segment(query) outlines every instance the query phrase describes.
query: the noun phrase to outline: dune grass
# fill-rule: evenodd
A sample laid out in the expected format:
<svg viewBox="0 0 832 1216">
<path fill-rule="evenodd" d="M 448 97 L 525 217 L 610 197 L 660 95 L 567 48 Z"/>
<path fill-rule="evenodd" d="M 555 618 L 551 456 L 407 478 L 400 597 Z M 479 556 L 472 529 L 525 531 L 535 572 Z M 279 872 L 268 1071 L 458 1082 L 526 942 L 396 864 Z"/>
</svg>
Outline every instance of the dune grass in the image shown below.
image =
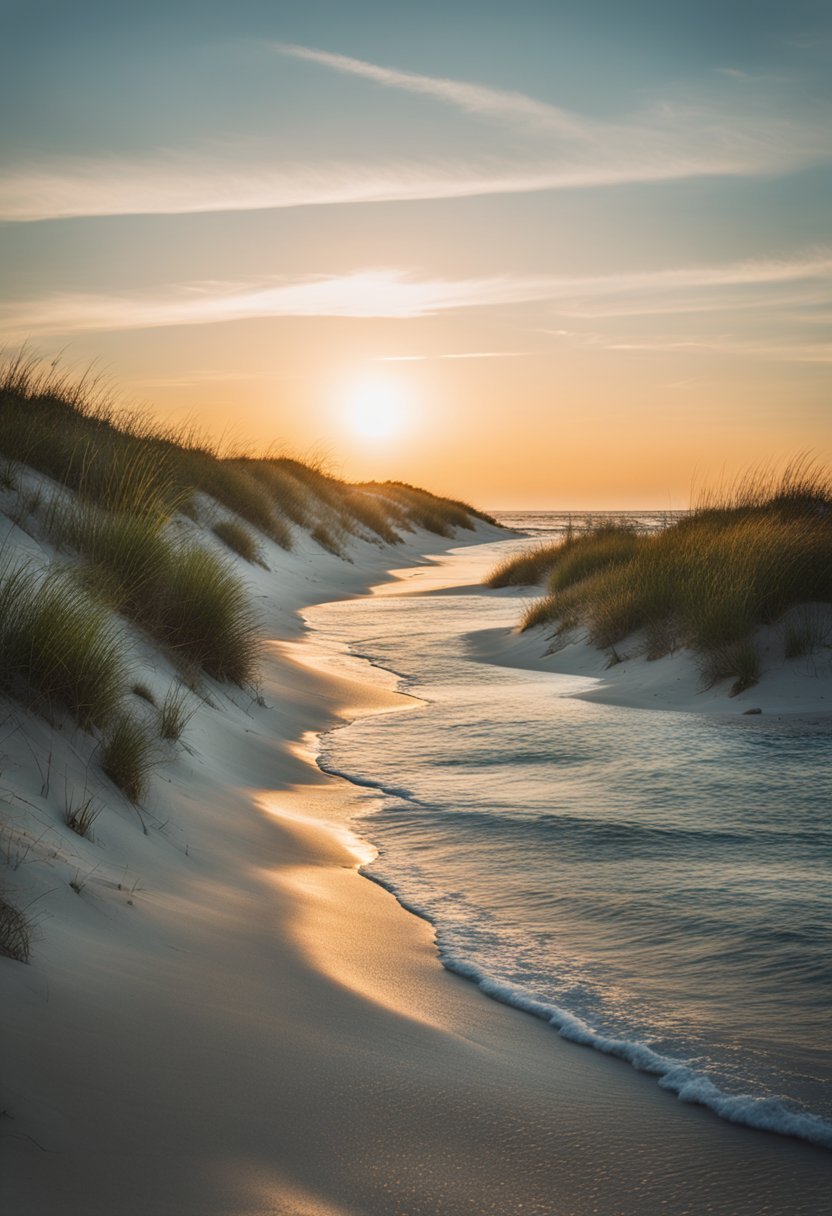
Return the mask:
<svg viewBox="0 0 832 1216">
<path fill-rule="evenodd" d="M 247 590 L 220 559 L 196 546 L 174 551 L 174 561 L 164 570 L 164 579 L 159 581 L 152 610 L 154 634 L 186 664 L 195 664 L 216 679 L 242 684 L 253 679 L 258 653 L 257 632 Z"/>
<path fill-rule="evenodd" d="M 102 809 L 96 802 L 92 795 L 84 795 L 76 805 L 74 796 L 68 797 L 64 815 L 64 821 L 69 828 L 79 836 L 93 840 L 93 827 Z"/>
<path fill-rule="evenodd" d="M 554 567 L 565 550 L 566 542 L 532 544 L 502 560 L 489 571 L 484 584 L 495 589 L 511 586 L 533 586 L 542 583 L 545 577 Z"/>
<path fill-rule="evenodd" d="M 785 632 L 785 657 L 794 658 L 812 655 L 826 648 L 832 647 L 832 609 L 824 612 L 822 607 L 815 605 L 802 605 L 787 617 Z"/>
<path fill-rule="evenodd" d="M 31 945 L 32 926 L 26 915 L 7 900 L 4 896 L 0 895 L 0 955 L 25 963 L 29 960 Z"/>
<path fill-rule="evenodd" d="M 314 497 L 306 486 L 287 468 L 277 459 L 238 458 L 238 463 L 265 487 L 276 510 L 286 519 L 300 527 L 308 527 L 314 516 Z"/>
<path fill-rule="evenodd" d="M 194 516 L 198 513 L 197 494 L 204 494 L 288 550 L 292 545 L 291 523 L 312 531 L 319 524 L 332 534 L 331 515 L 336 514 L 345 533 L 368 534 L 390 544 L 398 541 L 398 529 L 420 526 L 445 537 L 455 528 L 471 529 L 476 518 L 492 523 L 492 518 L 459 501 L 438 497 L 416 487 L 396 482 L 351 486 L 326 471 L 319 462 L 284 456 L 221 456 L 205 439 L 187 430 L 165 429 L 153 423 L 146 412 L 121 408 L 105 383 L 90 372 L 76 379 L 53 364 L 44 365 L 24 350 L 0 367 L 0 453 L 9 469 L 13 461 L 37 469 L 91 502 L 111 511 L 133 513 L 150 508 L 152 514 L 170 516 L 178 512 Z"/>
<path fill-rule="evenodd" d="M 33 707 L 51 716 L 60 706 L 67 709 L 84 728 L 104 724 L 112 714 L 126 686 L 127 674 L 122 654 L 124 642 L 112 617 L 71 579 L 55 571 L 43 575 L 25 566 L 7 567 L 0 571 L 0 687 L 31 702 Z"/>
<path fill-rule="evenodd" d="M 166 534 L 166 517 L 146 511 L 135 514 L 107 511 L 93 504 L 60 499 L 49 512 L 49 527 L 54 537 L 86 559 L 86 585 L 101 599 L 138 624 L 185 663 L 198 666 L 214 677 L 243 683 L 253 675 L 256 654 L 255 623 L 249 609 L 247 592 L 224 560 L 195 545 L 178 543 Z"/>
<path fill-rule="evenodd" d="M 387 481 L 382 483 L 365 483 L 359 488 L 373 492 L 391 500 L 403 509 L 405 517 L 411 524 L 443 537 L 452 536 L 454 527 L 473 531 L 476 518 L 494 525 L 493 518 L 460 501 L 440 497 L 422 489 L 403 482 Z"/>
<path fill-rule="evenodd" d="M 759 678 L 760 662 L 752 636 L 760 626 L 779 622 L 795 604 L 832 602 L 832 476 L 810 465 L 798 462 L 778 480 L 757 477 L 741 484 L 730 499 L 709 497 L 690 514 L 660 532 L 639 535 L 624 527 L 605 527 L 518 555 L 491 572 L 488 582 L 495 587 L 527 582 L 531 577 L 545 585 L 545 595 L 526 608 L 521 628 L 552 624 L 560 632 L 581 624 L 593 644 L 611 651 L 634 632 L 643 630 L 647 657 L 656 658 L 682 645 L 700 653 L 706 683 L 733 677 L 733 693 L 749 687 Z"/>
<path fill-rule="evenodd" d="M 142 721 L 127 713 L 122 712 L 117 714 L 102 742 L 100 753 L 100 763 L 104 772 L 125 795 L 132 804 L 141 801 L 147 790 L 151 773 L 157 760 L 155 741 L 147 725 Z"/>
<path fill-rule="evenodd" d="M 29 466 L 60 484 L 39 512 L 36 527 L 60 547 L 83 557 L 84 591 L 65 580 L 48 579 L 35 596 L 34 584 L 7 577 L 4 591 L 11 615 L 3 626 L 9 647 L 0 674 L 7 684 L 28 680 L 44 703 L 62 700 L 85 725 L 97 725 L 112 711 L 116 677 L 105 612 L 93 600 L 133 621 L 190 669 L 195 666 L 218 679 L 244 683 L 253 677 L 257 653 L 254 625 L 245 589 L 222 558 L 176 538 L 177 514 L 200 519 L 203 494 L 232 514 L 213 526 L 218 539 L 249 561 L 259 560 L 258 532 L 289 549 L 293 540 L 289 524 L 302 525 L 323 548 L 346 559 L 349 536 L 396 544 L 401 530 L 421 526 L 443 536 L 474 527 L 474 509 L 398 482 L 351 487 L 317 464 L 286 457 L 222 457 L 192 433 L 153 426 L 146 414 L 120 409 L 105 385 L 91 374 L 76 380 L 22 352 L 0 368 L 0 454 L 7 468 Z M 49 630 L 74 633 L 64 640 L 66 664 L 46 655 Z M 99 667 L 82 691 L 78 670 L 83 650 Z M 33 607 L 25 634 L 22 611 L 11 611 L 18 595 Z M 68 622 L 84 618 L 84 628 L 73 629 Z M 105 680 L 105 659 L 114 672 Z M 72 663 L 75 676 L 60 674 Z"/>
<path fill-rule="evenodd" d="M 165 740 L 173 742 L 180 740 L 185 728 L 195 712 L 195 706 L 188 706 L 188 691 L 182 688 L 172 687 L 167 693 L 159 711 L 158 728 L 160 737 Z"/>
<path fill-rule="evenodd" d="M 212 528 L 213 533 L 231 550 L 241 556 L 249 563 L 256 564 L 261 562 L 261 552 L 260 547 L 254 537 L 248 529 L 238 522 L 232 519 L 218 521 Z"/>
</svg>

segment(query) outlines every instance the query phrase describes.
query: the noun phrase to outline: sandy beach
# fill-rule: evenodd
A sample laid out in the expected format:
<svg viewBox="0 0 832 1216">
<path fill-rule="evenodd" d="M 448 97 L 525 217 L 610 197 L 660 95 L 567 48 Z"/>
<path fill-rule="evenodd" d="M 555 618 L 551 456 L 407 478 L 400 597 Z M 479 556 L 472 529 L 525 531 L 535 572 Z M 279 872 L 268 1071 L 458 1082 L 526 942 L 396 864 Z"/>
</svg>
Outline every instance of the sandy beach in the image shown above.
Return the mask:
<svg viewBox="0 0 832 1216">
<path fill-rule="evenodd" d="M 828 1194 L 829 1156 L 804 1144 L 729 1125 L 700 1108 L 686 1106 L 626 1065 L 564 1042 L 544 1022 L 494 1002 L 439 965 L 430 927 L 356 872 L 367 848 L 341 827 L 352 787 L 317 771 L 303 737 L 356 714 L 407 707 L 407 699 L 334 670 L 319 638 L 298 639 L 294 605 L 285 590 L 264 669 L 262 706 L 213 722 L 198 714 L 188 735 L 188 753 L 165 770 L 162 799 L 172 826 L 145 836 L 125 820 L 136 884 L 110 885 L 105 866 L 78 893 L 66 887 L 52 900 L 33 966 L 5 966 L 4 1204 L 16 1216 L 207 1213 L 211 1216 L 320 1213 L 334 1216 L 504 1213 L 577 1214 L 821 1212 Z M 326 574 L 307 561 L 305 574 L 315 599 L 326 595 Z"/>
</svg>

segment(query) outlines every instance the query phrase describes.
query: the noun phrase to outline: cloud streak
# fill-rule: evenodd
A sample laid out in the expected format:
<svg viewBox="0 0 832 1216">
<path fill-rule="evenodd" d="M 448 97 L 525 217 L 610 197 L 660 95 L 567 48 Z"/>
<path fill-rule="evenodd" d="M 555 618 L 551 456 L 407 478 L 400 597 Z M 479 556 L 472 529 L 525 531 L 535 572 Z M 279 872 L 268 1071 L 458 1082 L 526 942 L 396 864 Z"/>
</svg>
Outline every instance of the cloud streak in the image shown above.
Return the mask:
<svg viewBox="0 0 832 1216">
<path fill-rule="evenodd" d="M 89 216 L 226 212 L 333 205 L 418 201 L 658 182 L 709 176 L 748 176 L 785 172 L 832 157 L 832 144 L 825 123 L 783 119 L 758 98 L 741 112 L 665 104 L 626 122 L 596 121 L 517 92 L 394 69 L 337 54 L 293 45 L 273 44 L 278 52 L 332 73 L 360 78 L 385 89 L 422 96 L 470 116 L 512 128 L 512 139 L 497 131 L 492 153 L 473 156 L 464 144 L 452 155 L 437 160 L 433 138 L 425 140 L 424 154 L 380 162 L 359 152 L 342 161 L 288 162 L 264 144 L 247 159 L 193 149 L 158 151 L 135 157 L 64 157 L 11 164 L 0 178 L 0 221 L 17 222 Z"/>
<path fill-rule="evenodd" d="M 311 276 L 293 282 L 268 280 L 248 284 L 212 282 L 175 285 L 155 293 L 96 294 L 92 293 L 53 294 L 39 299 L 7 303 L 0 307 L 0 331 L 7 341 L 39 334 L 64 334 L 206 324 L 280 317 L 323 317 L 409 319 L 426 317 L 453 310 L 547 302 L 564 315 L 590 301 L 654 301 L 657 313 L 667 301 L 683 301 L 687 292 L 708 288 L 716 292 L 748 287 L 771 292 L 772 306 L 777 305 L 780 290 L 802 282 L 815 291 L 822 284 L 832 294 L 832 250 L 822 249 L 790 259 L 747 261 L 720 266 L 683 268 L 586 277 L 546 275 L 499 275 L 458 279 L 416 278 L 399 269 L 364 270 L 337 276 Z M 457 357 L 483 357 L 490 352 L 464 352 Z"/>
<path fill-rule="evenodd" d="M 467 113 L 556 131 L 566 135 L 584 137 L 587 124 L 564 109 L 539 101 L 519 92 L 494 89 L 483 85 L 389 68 L 340 54 L 323 51 L 294 44 L 278 43 L 276 49 L 289 56 L 319 65 L 343 74 L 357 76 L 388 88 L 428 97 L 453 106 Z"/>
<path fill-rule="evenodd" d="M 374 361 L 381 362 L 422 362 L 440 360 L 461 360 L 478 359 L 517 358 L 526 356 L 531 352 L 523 351 L 478 351 L 476 352 L 457 352 L 408 355 L 394 355 L 380 356 Z"/>
</svg>

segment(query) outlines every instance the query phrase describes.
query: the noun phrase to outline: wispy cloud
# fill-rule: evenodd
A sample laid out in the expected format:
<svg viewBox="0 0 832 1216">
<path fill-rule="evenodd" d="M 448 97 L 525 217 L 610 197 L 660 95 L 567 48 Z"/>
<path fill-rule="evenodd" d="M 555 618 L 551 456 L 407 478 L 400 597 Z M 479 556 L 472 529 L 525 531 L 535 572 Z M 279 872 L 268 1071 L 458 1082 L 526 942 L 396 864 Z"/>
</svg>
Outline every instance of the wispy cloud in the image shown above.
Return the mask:
<svg viewBox="0 0 832 1216">
<path fill-rule="evenodd" d="M 494 89 L 484 85 L 390 68 L 343 55 L 292 44 L 278 43 L 275 48 L 287 55 L 323 66 L 340 73 L 359 77 L 389 88 L 429 97 L 454 106 L 468 113 L 535 126 L 569 135 L 584 135 L 587 124 L 566 110 L 532 98 L 520 92 Z"/>
<path fill-rule="evenodd" d="M 636 181 L 659 182 L 694 176 L 745 172 L 741 165 L 707 156 L 695 158 L 674 152 L 636 164 L 620 155 L 614 160 L 553 163 L 542 155 L 522 161 L 493 158 L 486 164 L 470 163 L 462 156 L 451 165 L 444 163 L 327 163 L 316 166 L 290 165 L 271 170 L 262 164 L 243 165 L 194 156 L 145 158 L 136 160 L 65 158 L 46 164 L 22 164 L 0 176 L 0 222 L 27 222 L 84 217 L 155 214 L 165 215 L 247 211 L 333 205 L 422 201 L 615 185 Z"/>
<path fill-rule="evenodd" d="M 824 364 L 832 363 L 832 342 L 776 341 L 728 336 L 697 336 L 674 338 L 654 337 L 634 341 L 614 340 L 602 340 L 599 344 L 613 351 L 721 354 L 767 360 Z"/>
<path fill-rule="evenodd" d="M 544 275 L 499 275 L 458 279 L 418 278 L 399 269 L 365 270 L 338 276 L 311 276 L 295 281 L 262 280 L 248 284 L 216 282 L 181 284 L 153 293 L 91 294 L 59 294 L 4 304 L 0 309 L 0 332 L 10 341 L 22 336 L 204 324 L 282 316 L 406 319 L 424 317 L 451 310 L 548 301 L 564 315 L 587 300 L 675 300 L 704 287 L 723 291 L 745 286 L 771 290 L 773 304 L 783 284 L 825 282 L 832 293 L 832 250 L 819 250 L 790 259 L 747 261 L 720 266 L 683 268 L 587 277 Z M 490 352 L 462 352 L 458 357 L 487 357 Z"/>
<path fill-rule="evenodd" d="M 544 277 L 501 276 L 457 280 L 413 279 L 400 270 L 361 271 L 336 277 L 312 277 L 295 282 L 257 283 L 242 291 L 239 284 L 216 283 L 177 285 L 162 293 L 126 295 L 58 294 L 16 304 L 11 302 L 0 307 L 0 333 L 11 328 L 15 334 L 63 333 L 204 324 L 279 316 L 380 317 L 403 319 L 426 316 L 450 309 L 511 303 L 548 297 L 552 282 Z"/>
<path fill-rule="evenodd" d="M 436 156 L 434 139 L 425 140 L 423 151 L 383 161 L 358 149 L 342 160 L 321 159 L 313 163 L 289 162 L 264 144 L 245 156 L 190 149 L 159 151 L 132 158 L 61 157 L 10 164 L 0 179 L 0 221 L 28 221 L 85 216 L 224 212 L 346 204 L 442 199 L 668 181 L 705 176 L 744 176 L 785 172 L 832 157 L 828 125 L 818 116 L 811 120 L 777 114 L 764 98 L 743 89 L 742 107 L 664 103 L 643 114 L 614 122 L 592 119 L 517 92 L 395 69 L 324 51 L 274 43 L 278 51 L 331 72 L 358 77 L 383 88 L 423 96 L 500 127 L 512 126 L 512 138 L 497 130 L 491 152 L 475 154 L 463 143 L 452 155 Z"/>
<path fill-rule="evenodd" d="M 522 351 L 480 351 L 478 352 L 463 352 L 428 354 L 379 356 L 375 361 L 380 362 L 419 362 L 439 360 L 458 360 L 508 358 L 525 357 L 530 352 Z"/>
</svg>

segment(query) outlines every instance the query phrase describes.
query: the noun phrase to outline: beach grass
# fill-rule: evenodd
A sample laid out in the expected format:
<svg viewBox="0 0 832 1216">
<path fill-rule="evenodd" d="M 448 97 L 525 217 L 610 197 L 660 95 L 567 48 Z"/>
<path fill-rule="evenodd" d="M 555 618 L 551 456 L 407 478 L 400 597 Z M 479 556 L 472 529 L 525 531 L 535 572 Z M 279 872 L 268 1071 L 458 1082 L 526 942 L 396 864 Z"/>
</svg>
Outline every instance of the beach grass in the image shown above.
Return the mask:
<svg viewBox="0 0 832 1216">
<path fill-rule="evenodd" d="M 176 542 L 165 533 L 166 518 L 148 513 L 109 512 L 93 504 L 62 499 L 49 513 L 49 526 L 53 537 L 80 554 L 86 560 L 86 584 L 97 597 L 140 625 L 175 656 L 201 668 L 214 677 L 243 683 L 253 675 L 256 650 L 253 621 L 245 588 L 222 559 L 192 543 Z"/>
<path fill-rule="evenodd" d="M 255 564 L 261 561 L 261 552 L 260 547 L 252 534 L 244 525 L 233 519 L 226 519 L 217 522 L 212 529 L 217 538 L 231 550 L 241 556 L 249 563 Z"/>
<path fill-rule="evenodd" d="M 77 378 L 23 350 L 0 366 L 0 453 L 6 483 L 18 493 L 32 535 L 82 559 L 75 574 L 5 570 L 0 577 L 1 640 L 0 685 L 8 691 L 23 691 L 48 713 L 61 703 L 87 728 L 108 722 L 126 686 L 124 643 L 114 613 L 134 623 L 187 672 L 200 669 L 216 679 L 244 684 L 254 679 L 258 652 L 257 633 L 248 590 L 221 556 L 185 539 L 204 518 L 206 528 L 217 518 L 217 503 L 230 514 L 212 525 L 215 536 L 249 562 L 262 560 L 260 534 L 289 550 L 293 542 L 292 525 L 304 528 L 316 543 L 345 560 L 350 536 L 397 544 L 403 531 L 420 526 L 446 537 L 457 527 L 471 529 L 480 513 L 459 502 L 438 497 L 416 487 L 393 482 L 353 486 L 330 474 L 321 463 L 287 456 L 223 456 L 192 431 L 155 426 L 145 411 L 121 408 L 106 382 L 90 372 Z M 31 483 L 31 469 L 57 484 Z"/>
<path fill-rule="evenodd" d="M 403 509 L 405 518 L 412 524 L 442 537 L 452 536 L 454 527 L 473 531 L 476 518 L 495 526 L 496 521 L 490 516 L 461 501 L 437 496 L 416 486 L 396 481 L 387 481 L 382 483 L 365 483 L 359 488 L 390 498 Z"/>
<path fill-rule="evenodd" d="M 24 963 L 28 962 L 31 946 L 32 925 L 24 912 L 17 908 L 0 894 L 0 955 Z"/>
<path fill-rule="evenodd" d="M 553 626 L 559 632 L 583 625 L 590 643 L 611 651 L 634 632 L 644 631 L 646 657 L 657 658 L 679 647 L 689 647 L 701 654 L 703 676 L 708 684 L 733 677 L 733 693 L 749 687 L 759 678 L 760 660 L 752 636 L 760 626 L 779 623 L 794 605 L 832 602 L 832 475 L 806 462 L 796 462 L 778 479 L 762 475 L 742 481 L 729 496 L 708 495 L 687 515 L 656 534 L 639 534 L 624 526 L 605 526 L 518 554 L 490 572 L 490 586 L 522 585 L 531 581 L 544 584 L 544 595 L 526 608 L 520 627 Z M 797 637 L 797 625 L 791 623 L 791 652 L 810 643 Z"/>
<path fill-rule="evenodd" d="M 93 836 L 92 829 L 102 809 L 92 795 L 84 795 L 76 805 L 74 796 L 68 797 L 64 815 L 64 821 L 69 828 L 79 836 L 92 840 Z"/>
<path fill-rule="evenodd" d="M 27 566 L 7 567 L 0 572 L 0 687 L 29 701 L 33 707 L 50 716 L 59 708 L 66 708 L 81 725 L 87 727 L 105 724 L 117 705 L 126 686 L 126 668 L 123 656 L 123 638 L 110 614 L 69 577 L 54 570 L 43 575 Z"/>
<path fill-rule="evenodd" d="M 254 677 L 258 652 L 257 628 L 247 589 L 220 558 L 196 546 L 176 548 L 162 578 L 158 581 L 151 613 L 154 635 L 186 665 L 194 664 L 216 679 L 243 684 Z"/>
<path fill-rule="evenodd" d="M 201 493 L 286 549 L 292 548 L 291 523 L 311 531 L 319 524 L 332 533 L 331 515 L 337 515 L 342 532 L 375 536 L 387 543 L 397 543 L 399 528 L 422 527 L 444 537 L 454 528 L 472 529 L 476 518 L 494 524 L 492 518 L 468 505 L 397 481 L 351 486 L 328 472 L 320 461 L 286 456 L 220 455 L 218 448 L 189 428 L 164 428 L 154 422 L 146 410 L 121 407 L 108 383 L 92 371 L 75 378 L 56 364 L 45 364 L 25 349 L 0 365 L 0 452 L 8 480 L 14 480 L 14 464 L 33 467 L 92 503 L 111 511 L 145 512 L 169 518 L 178 512 L 198 519 Z"/>
<path fill-rule="evenodd" d="M 191 707 L 188 703 L 189 699 L 187 689 L 172 687 L 168 692 L 159 710 L 158 728 L 160 737 L 168 741 L 178 741 L 195 711 L 195 706 Z"/>
<path fill-rule="evenodd" d="M 100 763 L 104 772 L 133 804 L 140 802 L 146 793 L 152 771 L 157 760 L 154 740 L 147 725 L 139 719 L 125 712 L 120 712 L 115 717 L 102 742 L 100 753 Z"/>
</svg>

